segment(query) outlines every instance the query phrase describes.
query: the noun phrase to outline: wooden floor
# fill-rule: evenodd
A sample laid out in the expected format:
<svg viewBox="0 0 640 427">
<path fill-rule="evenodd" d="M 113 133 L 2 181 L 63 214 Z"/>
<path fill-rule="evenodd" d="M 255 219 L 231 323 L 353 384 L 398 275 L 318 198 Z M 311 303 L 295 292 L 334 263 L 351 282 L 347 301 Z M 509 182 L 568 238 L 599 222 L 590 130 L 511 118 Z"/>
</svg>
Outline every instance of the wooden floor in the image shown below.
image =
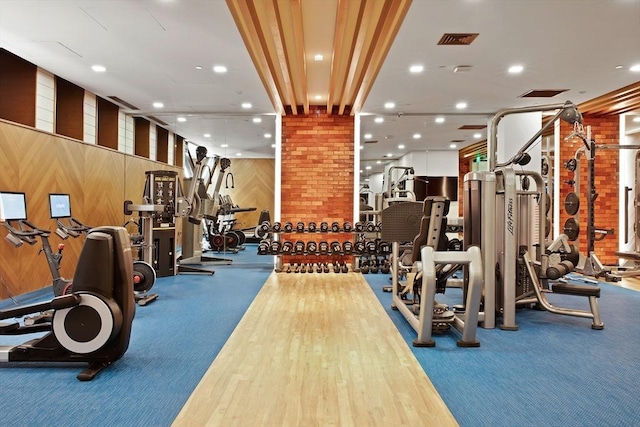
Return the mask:
<svg viewBox="0 0 640 427">
<path fill-rule="evenodd" d="M 427 426 L 453 426 L 457 423 L 368 285 L 360 274 L 299 274 L 273 273 L 268 280 L 174 422 L 174 426 L 390 426 L 398 425 Z"/>
</svg>

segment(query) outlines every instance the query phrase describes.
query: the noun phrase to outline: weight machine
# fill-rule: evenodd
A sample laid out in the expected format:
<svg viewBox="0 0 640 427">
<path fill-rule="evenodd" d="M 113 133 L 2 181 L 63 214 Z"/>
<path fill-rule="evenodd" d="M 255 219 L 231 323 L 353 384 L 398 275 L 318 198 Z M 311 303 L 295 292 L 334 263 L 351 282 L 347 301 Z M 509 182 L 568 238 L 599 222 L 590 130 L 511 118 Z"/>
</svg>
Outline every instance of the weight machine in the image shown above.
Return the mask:
<svg viewBox="0 0 640 427">
<path fill-rule="evenodd" d="M 582 117 L 573 103 L 567 103 L 500 110 L 491 120 L 488 132 L 488 159 L 489 171 L 467 173 L 464 178 L 464 247 L 478 245 L 482 248 L 484 267 L 484 294 L 485 328 L 495 327 L 495 313 L 502 313 L 501 330 L 518 330 L 515 320 L 516 305 L 525 305 L 537 302 L 550 312 L 593 319 L 592 328 L 602 329 L 597 303 L 600 292 L 599 287 L 568 284 L 559 284 L 549 288 L 549 280 L 557 279 L 575 268 L 574 262 L 568 260 L 567 246 L 556 242 L 547 246 L 546 239 L 547 231 L 544 225 L 547 212 L 548 198 L 542 177 L 539 173 L 531 171 L 516 171 L 512 165 L 525 165 L 531 160 L 527 151 L 558 118 L 574 125 L 574 134 L 583 135 Z M 505 163 L 497 164 L 497 127 L 501 118 L 509 114 L 551 110 L 559 110 L 514 156 Z M 551 293 L 589 297 L 590 310 L 567 309 L 551 306 L 545 295 Z M 535 182 L 535 188 L 530 188 L 531 180 Z"/>
</svg>

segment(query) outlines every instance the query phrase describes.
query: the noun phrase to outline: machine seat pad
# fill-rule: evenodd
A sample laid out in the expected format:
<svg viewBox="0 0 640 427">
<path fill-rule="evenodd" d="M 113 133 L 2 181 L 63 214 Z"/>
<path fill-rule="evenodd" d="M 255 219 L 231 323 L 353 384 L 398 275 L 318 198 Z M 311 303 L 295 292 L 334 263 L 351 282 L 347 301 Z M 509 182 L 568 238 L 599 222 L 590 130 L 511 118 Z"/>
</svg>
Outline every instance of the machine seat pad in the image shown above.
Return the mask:
<svg viewBox="0 0 640 427">
<path fill-rule="evenodd" d="M 552 285 L 552 289 L 553 293 L 571 295 L 582 296 L 589 297 L 594 296 L 598 298 L 600 297 L 600 287 L 594 286 L 573 284 L 557 283 Z"/>
<path fill-rule="evenodd" d="M 615 252 L 616 256 L 623 258 L 632 259 L 636 261 L 640 261 L 640 253 L 638 252 Z"/>
<path fill-rule="evenodd" d="M 19 329 L 20 325 L 18 322 L 10 322 L 12 323 L 6 322 L 0 322 L 0 333 L 4 332 L 5 333 L 14 330 Z"/>
</svg>

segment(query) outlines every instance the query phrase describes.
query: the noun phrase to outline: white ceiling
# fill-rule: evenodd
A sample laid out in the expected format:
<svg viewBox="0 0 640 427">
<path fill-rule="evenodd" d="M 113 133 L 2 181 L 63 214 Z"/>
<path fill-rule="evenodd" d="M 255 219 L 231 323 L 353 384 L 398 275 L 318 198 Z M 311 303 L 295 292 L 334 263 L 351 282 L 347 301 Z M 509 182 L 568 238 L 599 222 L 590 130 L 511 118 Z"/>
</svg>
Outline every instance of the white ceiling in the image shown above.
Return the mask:
<svg viewBox="0 0 640 427">
<path fill-rule="evenodd" d="M 456 149 L 477 141 L 472 132 L 457 129 L 462 125 L 485 125 L 492 114 L 505 108 L 572 101 L 577 104 L 639 81 L 640 73 L 629 71 L 630 66 L 640 63 L 640 0 L 414 0 L 364 105 L 361 135 L 371 133 L 377 144 L 366 144 L 360 155 L 364 163 L 381 159 L 389 152 L 396 158 L 410 151 L 448 150 L 452 140 L 463 140 Z M 264 133 L 275 134 L 274 110 L 224 0 L 0 0 L 0 46 L 35 64 L 102 97 L 116 96 L 141 109 L 136 114 L 154 116 L 167 123 L 170 130 L 195 143 L 209 147 L 210 152 L 234 158 L 238 152 L 244 157 L 273 157 L 272 140 L 264 137 Z M 317 37 L 323 29 L 335 25 L 322 23 L 336 14 L 329 7 L 326 14 L 319 12 L 312 23 L 305 15 L 305 38 L 313 27 L 318 50 L 330 57 L 331 36 Z M 443 33 L 480 33 L 470 46 L 437 46 Z M 326 63 L 307 71 L 314 93 L 329 85 Z M 553 98 L 519 98 L 531 89 L 568 89 Z M 516 76 L 507 73 L 508 66 L 521 63 L 525 70 Z M 408 73 L 409 65 L 422 64 L 426 71 L 415 75 Z M 211 68 L 218 63 L 228 68 L 227 74 L 215 74 Z M 107 71 L 98 75 L 89 68 L 95 64 L 105 65 Z M 464 113 L 454 108 L 459 100 L 469 103 Z M 455 66 L 470 65 L 471 71 L 454 73 Z M 435 125 L 435 115 L 444 115 L 445 124 Z M 165 103 L 162 111 L 151 107 L 156 100 Z M 243 101 L 252 103 L 250 111 L 240 107 Z M 392 110 L 384 109 L 385 101 L 397 105 Z M 382 114 L 384 123 L 373 123 L 373 118 Z M 176 121 L 179 115 L 188 118 L 183 124 Z M 323 0 L 301 0 L 322 5 Z M 253 122 L 253 117 L 262 117 L 260 125 Z M 482 130 L 480 140 L 486 138 L 486 130 Z"/>
</svg>

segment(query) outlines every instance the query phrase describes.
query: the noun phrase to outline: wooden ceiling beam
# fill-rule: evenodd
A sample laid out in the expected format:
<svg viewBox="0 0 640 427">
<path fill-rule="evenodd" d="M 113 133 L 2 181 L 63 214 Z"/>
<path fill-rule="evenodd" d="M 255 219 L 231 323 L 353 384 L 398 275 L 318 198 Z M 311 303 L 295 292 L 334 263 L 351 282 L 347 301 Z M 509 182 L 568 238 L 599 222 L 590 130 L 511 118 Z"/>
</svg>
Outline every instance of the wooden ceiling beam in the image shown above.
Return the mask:
<svg viewBox="0 0 640 427">
<path fill-rule="evenodd" d="M 304 44 L 304 39 L 302 13 L 301 0 L 291 0 L 291 10 L 293 25 L 294 42 L 295 46 L 294 51 L 294 55 L 298 64 L 295 75 L 296 81 L 300 82 L 301 88 L 301 94 L 295 98 L 302 104 L 304 114 L 309 114 L 309 102 L 307 76 L 306 65 L 306 54 Z"/>
<path fill-rule="evenodd" d="M 270 70 L 269 62 L 266 56 L 266 52 L 262 47 L 259 34 L 260 22 L 255 22 L 251 10 L 253 7 L 251 0 L 225 0 L 230 11 L 254 65 L 272 103 L 277 113 L 285 115 L 285 110 L 274 75 Z"/>
<path fill-rule="evenodd" d="M 350 0 L 338 0 L 336 22 L 334 34 L 332 58 L 331 62 L 330 81 L 327 102 L 327 112 L 331 113 L 336 102 L 339 97 L 337 92 L 341 90 L 346 79 L 346 74 L 340 71 L 343 67 L 342 61 L 344 48 L 344 41 L 347 33 L 348 13 Z"/>
<path fill-rule="evenodd" d="M 283 33 L 284 28 L 281 11 L 277 0 L 269 0 L 264 2 L 266 9 L 266 19 L 268 23 L 270 37 L 273 44 L 273 52 L 267 56 L 271 59 L 271 67 L 274 72 L 277 70 L 279 75 L 282 80 L 278 86 L 281 97 L 286 105 L 291 106 L 292 114 L 297 115 L 297 102 L 292 82 L 291 74 L 290 52 L 286 45 L 286 40 Z M 265 37 L 265 46 L 267 45 L 266 41 L 267 37 Z"/>
</svg>

